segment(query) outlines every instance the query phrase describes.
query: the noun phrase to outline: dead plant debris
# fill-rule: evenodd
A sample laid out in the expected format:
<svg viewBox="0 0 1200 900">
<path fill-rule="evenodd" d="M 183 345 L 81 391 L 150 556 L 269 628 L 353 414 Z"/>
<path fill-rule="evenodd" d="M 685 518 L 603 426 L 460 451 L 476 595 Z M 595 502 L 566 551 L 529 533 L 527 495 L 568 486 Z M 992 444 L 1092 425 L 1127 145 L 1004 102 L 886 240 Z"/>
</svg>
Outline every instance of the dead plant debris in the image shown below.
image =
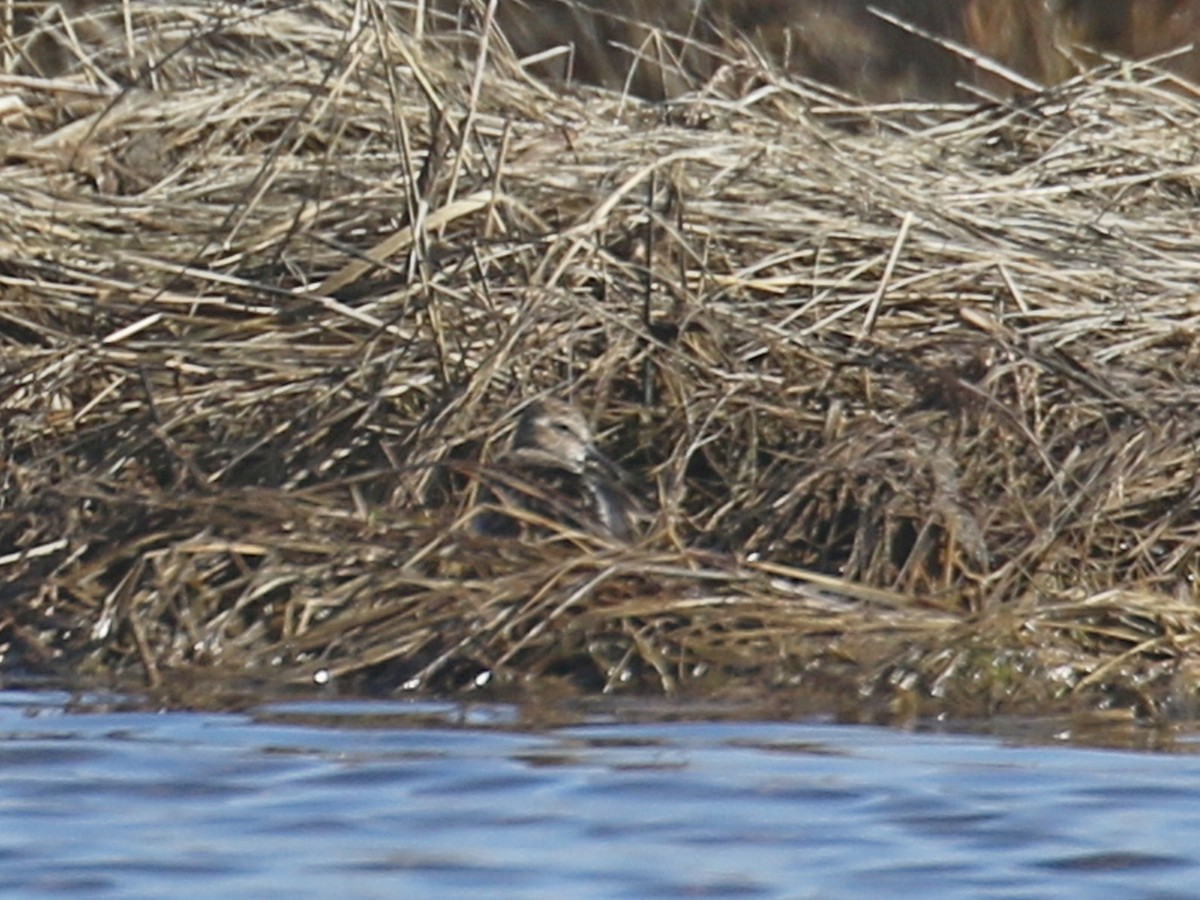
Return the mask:
<svg viewBox="0 0 1200 900">
<path fill-rule="evenodd" d="M 1200 319 L 1195 212 L 1200 189 L 1200 100 L 1194 87 L 1150 66 L 1104 68 L 1005 105 L 872 107 L 778 71 L 735 43 L 720 74 L 665 104 L 539 80 L 498 33 L 415 29 L 413 8 L 391 3 L 130 3 L 112 35 L 61 76 L 0 79 L 0 585 L 7 666 L 141 681 L 154 688 L 248 673 L 298 683 L 332 680 L 366 690 L 802 691 L 835 689 L 852 707 L 986 712 L 1078 704 L 1160 713 L 1191 706 L 1200 685 L 1199 557 Z M 638 477 L 655 522 L 630 546 L 563 529 L 516 540 L 480 537 L 469 526 L 478 468 L 500 451 L 519 405 L 538 396 L 570 397 L 585 410 L 607 452 Z"/>
</svg>

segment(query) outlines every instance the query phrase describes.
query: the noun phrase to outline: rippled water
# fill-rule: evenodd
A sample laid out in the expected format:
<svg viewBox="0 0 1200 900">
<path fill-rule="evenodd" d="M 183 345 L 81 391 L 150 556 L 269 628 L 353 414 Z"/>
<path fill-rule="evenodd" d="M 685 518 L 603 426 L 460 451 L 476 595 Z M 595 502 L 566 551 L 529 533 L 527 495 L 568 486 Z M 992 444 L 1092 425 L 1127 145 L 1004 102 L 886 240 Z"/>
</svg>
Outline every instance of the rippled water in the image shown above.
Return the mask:
<svg viewBox="0 0 1200 900">
<path fill-rule="evenodd" d="M 612 714 L 569 726 L 527 731 L 514 707 L 402 702 L 286 704 L 239 715 L 68 710 L 66 694 L 0 691 L 0 892 L 7 896 L 162 897 L 812 897 L 1194 897 L 1200 895 L 1200 759 L 1192 755 L 1016 745 L 998 739 L 816 723 L 626 721 Z"/>
</svg>

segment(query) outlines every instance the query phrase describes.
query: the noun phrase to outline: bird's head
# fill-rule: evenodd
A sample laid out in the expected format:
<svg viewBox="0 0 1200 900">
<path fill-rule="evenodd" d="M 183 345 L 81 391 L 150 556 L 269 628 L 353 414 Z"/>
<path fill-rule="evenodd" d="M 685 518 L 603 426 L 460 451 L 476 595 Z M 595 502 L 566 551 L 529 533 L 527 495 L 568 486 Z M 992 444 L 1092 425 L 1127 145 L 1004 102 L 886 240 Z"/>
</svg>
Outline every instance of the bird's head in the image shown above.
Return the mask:
<svg viewBox="0 0 1200 900">
<path fill-rule="evenodd" d="M 561 462 L 571 469 L 582 471 L 588 461 L 596 456 L 590 428 L 579 410 L 565 402 L 547 399 L 539 401 L 529 406 L 520 417 L 513 441 L 514 450 L 538 451 Z"/>
</svg>

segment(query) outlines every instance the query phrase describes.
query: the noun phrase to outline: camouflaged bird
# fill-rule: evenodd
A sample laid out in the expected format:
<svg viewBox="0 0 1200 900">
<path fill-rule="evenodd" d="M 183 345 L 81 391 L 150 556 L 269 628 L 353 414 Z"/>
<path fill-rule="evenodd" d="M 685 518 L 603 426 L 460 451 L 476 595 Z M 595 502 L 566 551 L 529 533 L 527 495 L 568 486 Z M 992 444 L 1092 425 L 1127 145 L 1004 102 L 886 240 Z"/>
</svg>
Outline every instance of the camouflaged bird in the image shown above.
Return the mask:
<svg viewBox="0 0 1200 900">
<path fill-rule="evenodd" d="M 624 472 L 595 447 L 591 430 L 580 411 L 566 402 L 546 399 L 530 404 L 520 417 L 509 449 L 486 470 L 480 498 L 485 508 L 475 518 L 475 529 L 481 533 L 500 536 L 516 536 L 543 521 L 622 541 L 633 540 L 645 511 L 623 486 Z"/>
</svg>

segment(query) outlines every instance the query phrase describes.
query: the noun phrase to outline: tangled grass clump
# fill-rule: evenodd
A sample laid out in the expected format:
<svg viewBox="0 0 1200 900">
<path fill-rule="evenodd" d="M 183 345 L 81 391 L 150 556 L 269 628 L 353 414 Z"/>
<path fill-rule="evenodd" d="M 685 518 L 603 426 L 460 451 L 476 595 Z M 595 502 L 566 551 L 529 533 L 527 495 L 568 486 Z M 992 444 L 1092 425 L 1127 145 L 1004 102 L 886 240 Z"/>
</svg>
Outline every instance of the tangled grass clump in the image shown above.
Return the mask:
<svg viewBox="0 0 1200 900">
<path fill-rule="evenodd" d="M 364 689 L 517 689 L 828 692 L 864 709 L 1037 709 L 1068 702 L 1165 712 L 1194 701 L 1198 685 L 1198 322 L 1194 228 L 1200 100 L 1194 87 L 1149 67 L 1103 69 L 1008 106 L 871 108 L 778 72 L 732 45 L 722 76 L 666 105 L 538 81 L 491 31 L 415 34 L 411 11 L 396 5 L 330 3 L 130 3 L 123 33 L 64 78 L 3 78 L 0 256 L 0 584 L 9 667 L 142 680 L 153 689 L 247 675 L 303 683 L 330 678 Z M 655 525 L 631 546 L 564 531 L 520 541 L 485 538 L 469 527 L 475 472 L 497 450 L 519 404 L 543 393 L 573 398 L 598 426 L 606 450 L 643 479 Z"/>
</svg>

